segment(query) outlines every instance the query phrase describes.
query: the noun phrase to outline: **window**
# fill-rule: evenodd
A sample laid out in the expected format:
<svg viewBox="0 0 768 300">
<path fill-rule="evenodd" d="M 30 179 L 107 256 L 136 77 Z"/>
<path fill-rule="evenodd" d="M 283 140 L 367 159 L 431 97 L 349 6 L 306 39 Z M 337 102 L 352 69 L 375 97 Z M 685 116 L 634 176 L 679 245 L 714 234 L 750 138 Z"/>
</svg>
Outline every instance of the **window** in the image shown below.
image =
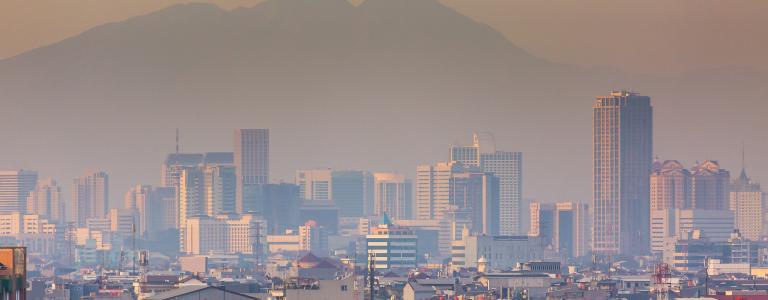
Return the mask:
<svg viewBox="0 0 768 300">
<path fill-rule="evenodd" d="M 346 291 L 348 290 L 348 286 L 346 285 L 341 285 L 341 291 Z"/>
</svg>

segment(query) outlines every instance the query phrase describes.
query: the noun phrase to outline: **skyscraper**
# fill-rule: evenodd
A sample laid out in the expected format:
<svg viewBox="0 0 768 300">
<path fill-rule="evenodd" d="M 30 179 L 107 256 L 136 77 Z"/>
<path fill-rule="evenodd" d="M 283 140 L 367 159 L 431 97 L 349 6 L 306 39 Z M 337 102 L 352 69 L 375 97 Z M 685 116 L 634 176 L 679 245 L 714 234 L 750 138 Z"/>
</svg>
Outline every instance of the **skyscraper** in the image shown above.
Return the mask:
<svg viewBox="0 0 768 300">
<path fill-rule="evenodd" d="M 269 129 L 237 129 L 234 135 L 234 161 L 236 169 L 236 186 L 237 190 L 236 199 L 236 212 L 241 213 L 251 211 L 258 196 L 258 186 L 269 183 Z"/>
<path fill-rule="evenodd" d="M 460 221 L 461 217 L 457 218 L 464 211 L 467 225 L 471 233 L 493 235 L 499 235 L 499 207 L 500 203 L 499 196 L 499 179 L 491 173 L 478 172 L 478 168 L 466 168 L 460 172 L 454 172 L 451 177 L 450 184 L 450 203 L 453 214 L 453 222 Z M 460 236 L 460 229 L 458 231 Z"/>
<path fill-rule="evenodd" d="M 299 191 L 300 199 L 307 201 L 331 201 L 333 193 L 332 188 L 333 188 L 332 181 L 332 171 L 329 169 L 319 170 L 300 170 L 296 172 L 295 182 L 299 187 Z"/>
<path fill-rule="evenodd" d="M 134 211 L 137 217 L 136 224 L 136 229 L 139 236 L 144 236 L 149 227 L 151 208 L 147 206 L 152 203 L 152 187 L 148 185 L 136 185 L 127 192 L 124 197 L 124 209 L 127 210 Z"/>
<path fill-rule="evenodd" d="M 235 213 L 236 207 L 236 182 L 235 167 L 231 165 L 207 165 L 203 167 L 204 185 L 205 185 L 203 197 L 205 214 L 212 216 L 224 213 Z"/>
<path fill-rule="evenodd" d="M 50 178 L 39 180 L 35 189 L 36 190 L 31 191 L 27 199 L 27 214 L 35 214 L 47 219 L 53 223 L 62 223 L 66 221 L 65 216 L 66 216 L 64 202 L 63 193 L 61 188 L 56 181 Z"/>
<path fill-rule="evenodd" d="M 529 204 L 530 210 L 530 229 L 527 235 L 538 237 L 548 246 L 551 242 L 553 237 L 554 217 L 554 207 L 552 204 L 536 202 L 532 202 Z"/>
<path fill-rule="evenodd" d="M 434 165 L 420 165 L 417 167 L 416 182 L 416 218 L 420 220 L 439 220 L 444 218 L 446 213 L 450 207 L 450 182 L 453 172 L 459 172 L 462 168 L 461 164 L 456 162 L 441 162 Z"/>
<path fill-rule="evenodd" d="M 650 210 L 677 209 L 689 209 L 692 205 L 692 181 L 690 172 L 679 162 L 675 160 L 667 160 L 662 163 L 658 161 L 654 163 L 652 172 L 650 176 Z"/>
<path fill-rule="evenodd" d="M 766 211 L 764 194 L 761 190 L 760 184 L 754 182 L 747 176 L 746 171 L 742 169 L 740 176 L 731 183 L 730 190 L 730 209 L 733 211 L 735 219 L 735 226 L 740 232 L 744 238 L 754 241 L 758 241 L 765 232 L 765 217 Z"/>
<path fill-rule="evenodd" d="M 201 168 L 185 168 L 181 172 L 178 195 L 179 201 L 179 216 L 180 242 L 180 246 L 184 247 L 185 243 L 184 239 L 185 235 L 184 231 L 187 227 L 187 221 L 193 217 L 206 215 L 204 198 L 205 192 L 205 180 L 203 172 Z M 186 251 L 182 247 L 180 251 Z"/>
<path fill-rule="evenodd" d="M 37 172 L 24 170 L 17 170 L 15 171 L 0 171 L 0 213 L 5 213 L 16 212 L 25 213 L 27 209 L 27 198 L 30 192 L 35 189 L 38 177 Z"/>
<path fill-rule="evenodd" d="M 552 244 L 555 249 L 569 257 L 579 257 L 588 254 L 588 236 L 590 233 L 589 228 L 588 205 L 572 202 L 560 202 L 555 204 L 553 227 Z"/>
<path fill-rule="evenodd" d="M 365 215 L 365 211 L 366 203 L 373 202 L 369 199 L 373 198 L 373 190 L 368 188 L 373 183 L 372 174 L 366 171 L 350 170 L 341 170 L 339 171 L 332 171 L 331 176 L 331 189 L 332 193 L 331 198 L 334 203 L 339 209 L 339 213 L 341 217 L 360 217 Z"/>
<path fill-rule="evenodd" d="M 374 191 L 375 197 L 373 214 L 379 216 L 385 213 L 395 220 L 406 219 L 410 219 L 413 207 L 412 196 L 412 183 L 403 174 L 389 173 L 374 173 Z"/>
<path fill-rule="evenodd" d="M 724 169 L 721 169 L 717 161 L 708 160 L 698 164 L 692 168 L 693 208 L 707 210 L 727 210 L 730 208 L 729 201 L 729 196 L 730 172 Z"/>
<path fill-rule="evenodd" d="M 491 173 L 499 179 L 499 231 L 501 235 L 513 235 L 521 233 L 520 214 L 520 203 L 522 199 L 522 152 L 496 151 L 495 142 L 492 135 L 475 133 L 473 137 L 473 146 L 451 146 L 450 151 L 450 161 L 460 162 L 467 167 L 478 167 L 484 172 Z"/>
<path fill-rule="evenodd" d="M 85 226 L 87 218 L 106 218 L 109 207 L 109 178 L 106 172 L 100 171 L 87 171 L 83 176 L 74 180 L 73 185 L 73 191 L 71 215 L 70 221 L 74 222 L 80 227 Z"/>
<path fill-rule="evenodd" d="M 652 109 L 649 97 L 625 91 L 612 91 L 610 95 L 597 97 L 593 106 L 593 226 L 592 251 L 601 254 L 643 254 L 649 252 L 649 222 L 650 214 L 649 181 L 652 164 Z"/>
<path fill-rule="evenodd" d="M 161 171 L 161 186 L 178 188 L 180 174 L 183 169 L 192 167 L 196 167 L 202 163 L 204 159 L 204 154 L 176 153 L 172 153 L 167 156 L 163 163 Z"/>
</svg>

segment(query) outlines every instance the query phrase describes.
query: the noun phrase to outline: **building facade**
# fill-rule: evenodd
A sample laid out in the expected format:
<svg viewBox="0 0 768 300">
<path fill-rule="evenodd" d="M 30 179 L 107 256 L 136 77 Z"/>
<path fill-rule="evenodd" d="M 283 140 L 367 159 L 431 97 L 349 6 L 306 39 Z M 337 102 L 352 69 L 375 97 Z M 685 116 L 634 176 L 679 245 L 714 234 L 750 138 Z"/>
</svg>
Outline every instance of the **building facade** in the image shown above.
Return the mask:
<svg viewBox="0 0 768 300">
<path fill-rule="evenodd" d="M 385 213 L 395 220 L 412 218 L 413 203 L 412 198 L 412 182 L 405 177 L 405 175 L 393 173 L 374 173 L 374 194 L 373 215 L 380 216 Z"/>
<path fill-rule="evenodd" d="M 0 213 L 7 213 L 18 212 L 25 213 L 27 209 L 27 198 L 30 192 L 34 190 L 38 179 L 37 172 L 25 170 L 16 170 L 14 171 L 0 171 Z"/>
<path fill-rule="evenodd" d="M 754 241 L 758 241 L 765 233 L 766 200 L 759 184 L 751 180 L 747 175 L 745 170 L 742 170 L 741 175 L 730 184 L 730 210 L 733 211 L 735 219 L 735 226 L 744 238 Z"/>
<path fill-rule="evenodd" d="M 729 170 L 721 169 L 717 161 L 708 160 L 694 166 L 691 171 L 692 175 L 693 201 L 692 207 L 695 209 L 714 210 L 730 210 L 730 197 L 729 193 L 730 175 Z"/>
<path fill-rule="evenodd" d="M 74 180 L 73 185 L 71 204 L 71 216 L 70 221 L 74 222 L 80 227 L 84 226 L 87 219 L 92 218 L 102 218 L 106 216 L 109 208 L 109 177 L 106 172 L 100 171 L 87 171 L 83 176 Z"/>
<path fill-rule="evenodd" d="M 258 186 L 269 183 L 269 129 L 237 129 L 234 134 L 234 162 L 236 170 L 236 186 L 237 190 L 236 199 L 236 211 L 239 213 L 253 211 L 251 207 L 256 199 Z"/>
<path fill-rule="evenodd" d="M 379 226 L 371 229 L 371 233 L 366 236 L 367 252 L 369 256 L 368 264 L 372 258 L 375 269 L 379 270 L 396 269 L 402 268 L 409 269 L 417 267 L 417 236 L 414 231 L 406 227 L 397 226 L 392 224 L 385 214 L 384 219 Z"/>
<path fill-rule="evenodd" d="M 652 165 L 652 109 L 649 97 L 625 91 L 613 91 L 610 95 L 597 97 L 593 106 L 593 201 L 592 206 L 593 218 L 592 251 L 601 254 L 643 254 L 649 252 L 649 177 Z"/>
<path fill-rule="evenodd" d="M 51 222 L 59 224 L 63 224 L 66 220 L 66 207 L 64 201 L 62 189 L 55 180 L 48 178 L 46 179 L 38 180 L 37 187 L 32 191 L 31 191 L 27 199 L 27 214 L 35 214 L 47 219 Z"/>
<path fill-rule="evenodd" d="M 253 215 L 248 214 L 238 215 L 228 214 L 230 215 L 219 215 L 214 217 L 208 216 L 197 216 L 189 218 L 186 223 L 186 227 L 184 231 L 185 236 L 183 240 L 185 244 L 183 248 L 182 252 L 196 255 L 216 253 L 221 254 L 256 254 L 255 247 L 257 244 L 257 238 L 262 239 L 261 245 L 265 245 L 265 235 L 266 227 L 263 220 Z"/>
</svg>

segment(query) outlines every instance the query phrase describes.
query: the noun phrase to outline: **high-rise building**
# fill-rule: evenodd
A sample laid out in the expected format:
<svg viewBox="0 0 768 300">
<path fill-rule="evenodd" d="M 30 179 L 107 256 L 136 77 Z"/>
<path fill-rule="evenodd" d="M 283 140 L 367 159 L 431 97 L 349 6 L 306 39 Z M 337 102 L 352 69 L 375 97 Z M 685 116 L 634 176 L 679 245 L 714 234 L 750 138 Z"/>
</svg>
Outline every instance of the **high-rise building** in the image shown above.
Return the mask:
<svg viewBox="0 0 768 300">
<path fill-rule="evenodd" d="M 686 235 L 696 231 L 711 241 L 720 242 L 727 241 L 734 229 L 734 217 L 732 212 L 728 211 L 680 209 L 651 210 L 651 250 L 655 253 L 662 253 L 669 241 L 685 237 Z"/>
<path fill-rule="evenodd" d="M 87 171 L 83 176 L 74 180 L 73 185 L 73 195 L 71 203 L 72 207 L 70 221 L 74 222 L 80 227 L 84 226 L 88 218 L 102 218 L 106 217 L 109 207 L 109 178 L 106 172 L 100 171 Z"/>
<path fill-rule="evenodd" d="M 197 216 L 205 216 L 206 213 L 204 197 L 205 193 L 205 177 L 201 168 L 186 168 L 181 171 L 178 191 L 179 205 L 178 215 L 179 219 L 178 223 L 180 231 L 180 246 L 184 247 L 186 242 L 182 239 L 186 236 L 184 232 L 187 227 L 187 221 L 191 218 Z M 182 247 L 181 252 L 186 250 Z"/>
<path fill-rule="evenodd" d="M 340 216 L 345 217 L 360 217 L 365 215 L 367 207 L 373 203 L 374 192 L 373 185 L 373 175 L 364 171 L 351 170 L 333 171 L 329 169 L 319 169 L 317 170 L 300 170 L 296 172 L 295 182 L 299 187 L 299 191 L 301 199 L 307 201 L 332 201 L 339 209 Z"/>
<path fill-rule="evenodd" d="M 753 181 L 747 176 L 746 171 L 742 169 L 740 176 L 731 183 L 730 190 L 730 209 L 733 211 L 735 219 L 735 226 L 744 238 L 754 241 L 758 241 L 764 235 L 766 230 L 765 225 L 766 205 L 764 195 L 759 184 Z"/>
<path fill-rule="evenodd" d="M 592 251 L 601 254 L 643 254 L 649 252 L 649 212 L 650 192 L 649 181 L 652 164 L 652 117 L 653 113 L 649 97 L 625 91 L 612 91 L 610 95 L 597 97 L 593 106 L 593 220 Z"/>
<path fill-rule="evenodd" d="M 279 184 L 267 184 L 261 186 L 260 199 L 261 206 L 258 211 L 265 219 L 267 223 L 269 233 L 276 233 L 295 228 L 300 225 L 299 220 L 298 212 L 301 205 L 301 201 L 299 195 L 299 188 L 296 184 L 282 183 Z"/>
<path fill-rule="evenodd" d="M 409 228 L 395 225 L 390 221 L 386 214 L 384 214 L 381 224 L 376 227 L 371 229 L 371 233 L 366 236 L 367 252 L 369 256 L 373 256 L 374 268 L 378 270 L 395 269 L 403 268 L 408 269 L 415 268 L 417 261 L 417 236 L 415 232 Z"/>
<path fill-rule="evenodd" d="M 169 187 L 154 187 L 151 194 L 150 203 L 146 205 L 147 211 L 147 234 L 152 239 L 157 232 L 179 228 L 179 204 L 176 197 L 176 192 L 175 188 Z"/>
<path fill-rule="evenodd" d="M 331 199 L 339 209 L 339 213 L 341 217 L 361 217 L 365 215 L 366 203 L 372 202 L 373 194 L 373 189 L 370 189 L 374 177 L 369 172 L 353 170 L 341 170 L 339 171 L 332 171 L 331 176 L 331 190 L 332 192 Z"/>
<path fill-rule="evenodd" d="M 539 237 L 541 241 L 548 245 L 552 241 L 554 230 L 554 206 L 551 204 L 536 202 L 532 202 L 529 204 L 530 212 L 530 229 L 528 233 L 529 236 Z"/>
<path fill-rule="evenodd" d="M 314 254 L 322 256 L 326 256 L 329 254 L 328 243 L 328 238 L 324 228 L 320 226 L 313 220 L 308 220 L 304 225 L 300 226 L 298 231 L 299 237 L 299 248 L 303 251 L 308 251 Z"/>
<path fill-rule="evenodd" d="M 587 204 L 583 204 L 572 202 L 560 202 L 555 204 L 553 227 L 552 244 L 555 249 L 569 257 L 580 257 L 589 254 L 588 243 L 590 233 L 589 222 L 589 208 Z"/>
<path fill-rule="evenodd" d="M 499 179 L 491 173 L 486 173 L 478 171 L 478 167 L 473 169 L 465 169 L 460 172 L 454 172 L 451 177 L 450 182 L 450 203 L 453 214 L 453 222 L 458 221 L 463 218 L 457 218 L 457 213 L 466 212 L 465 220 L 471 233 L 494 235 L 498 235 L 500 219 L 499 212 L 500 201 L 499 197 L 500 189 Z"/>
<path fill-rule="evenodd" d="M 269 183 L 269 129 L 237 129 L 234 135 L 234 162 L 236 169 L 236 186 L 237 190 L 236 199 L 236 212 L 241 213 L 251 211 L 258 196 L 258 186 Z"/>
<path fill-rule="evenodd" d="M 374 173 L 374 191 L 375 197 L 373 215 L 380 216 L 385 213 L 395 220 L 404 219 L 410 219 L 412 215 L 413 202 L 412 201 L 412 183 L 403 174 L 389 173 Z"/>
<path fill-rule="evenodd" d="M 446 211 L 450 208 L 450 182 L 453 173 L 461 171 L 462 167 L 461 163 L 455 162 L 441 162 L 434 165 L 420 165 L 417 167 L 416 180 L 416 219 L 423 220 L 436 220 L 443 219 Z"/>
<path fill-rule="evenodd" d="M 109 217 L 110 231 L 118 234 L 125 237 L 133 236 L 134 234 L 139 235 L 138 229 L 138 214 L 136 210 L 128 209 L 120 209 L 114 208 L 109 210 Z"/>
<path fill-rule="evenodd" d="M 27 201 L 27 213 L 39 215 L 53 223 L 61 224 L 66 221 L 66 216 L 62 189 L 53 179 L 48 178 L 38 181 L 37 186 L 34 190 L 30 192 Z"/>
<path fill-rule="evenodd" d="M 717 161 L 708 160 L 698 164 L 692 168 L 692 181 L 693 195 L 692 206 L 694 209 L 715 210 L 726 210 L 730 209 L 729 200 L 730 195 L 728 190 L 730 182 L 730 172 L 724 169 L 721 169 Z"/>
<path fill-rule="evenodd" d="M 0 213 L 9 213 L 16 212 L 25 213 L 27 209 L 27 198 L 30 192 L 34 190 L 38 179 L 37 172 L 25 170 L 16 170 L 14 171 L 0 171 Z"/>
<path fill-rule="evenodd" d="M 307 201 L 332 201 L 333 190 L 332 177 L 333 172 L 329 169 L 323 170 L 300 170 L 296 172 L 295 182 L 299 187 L 299 194 L 301 199 Z"/>
<path fill-rule="evenodd" d="M 203 197 L 205 214 L 211 216 L 226 213 L 235 213 L 236 209 L 236 184 L 235 167 L 231 165 L 216 165 L 208 164 L 203 167 L 204 185 L 205 185 Z"/>
<path fill-rule="evenodd" d="M 677 209 L 687 209 L 691 207 L 693 194 L 692 189 L 692 180 L 690 172 L 679 162 L 675 160 L 667 160 L 662 163 L 655 161 L 653 167 L 650 177 L 650 210 Z"/>
<path fill-rule="evenodd" d="M 151 220 L 152 208 L 148 207 L 152 202 L 152 187 L 148 185 L 136 185 L 127 192 L 124 198 L 124 209 L 130 211 L 134 211 L 137 217 L 136 224 L 137 236 L 144 237 L 150 225 Z"/>
<path fill-rule="evenodd" d="M 491 173 L 499 179 L 499 230 L 501 235 L 513 235 L 521 233 L 520 214 L 520 203 L 522 199 L 522 152 L 496 151 L 495 142 L 491 134 L 473 134 L 473 146 L 454 146 L 450 148 L 450 156 L 449 161 L 461 162 L 465 167 L 478 167 L 484 172 Z"/>
<path fill-rule="evenodd" d="M 204 158 L 204 154 L 174 153 L 168 155 L 163 163 L 161 171 L 161 186 L 178 188 L 181 171 L 187 168 L 193 168 L 203 163 Z"/>
<path fill-rule="evenodd" d="M 256 238 L 260 239 L 260 244 L 265 245 L 266 238 L 265 230 L 266 226 L 265 221 L 251 214 L 236 215 L 232 214 L 223 214 L 216 216 L 197 216 L 189 218 L 185 225 L 183 241 L 182 252 L 196 255 L 213 253 L 232 254 L 256 254 L 255 247 L 258 243 Z"/>
</svg>

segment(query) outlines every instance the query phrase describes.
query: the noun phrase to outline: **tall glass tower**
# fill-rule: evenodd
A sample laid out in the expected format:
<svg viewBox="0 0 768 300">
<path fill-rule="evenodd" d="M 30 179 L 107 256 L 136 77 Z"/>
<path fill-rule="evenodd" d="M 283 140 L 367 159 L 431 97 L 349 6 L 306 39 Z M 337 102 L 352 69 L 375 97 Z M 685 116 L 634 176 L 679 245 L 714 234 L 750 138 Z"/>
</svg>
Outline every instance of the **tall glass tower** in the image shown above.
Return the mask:
<svg viewBox="0 0 768 300">
<path fill-rule="evenodd" d="M 593 252 L 600 254 L 620 254 L 624 255 L 643 254 L 649 252 L 649 181 L 652 164 L 652 109 L 649 97 L 625 91 L 612 91 L 610 95 L 597 97 L 593 107 L 593 231 Z"/>
</svg>

